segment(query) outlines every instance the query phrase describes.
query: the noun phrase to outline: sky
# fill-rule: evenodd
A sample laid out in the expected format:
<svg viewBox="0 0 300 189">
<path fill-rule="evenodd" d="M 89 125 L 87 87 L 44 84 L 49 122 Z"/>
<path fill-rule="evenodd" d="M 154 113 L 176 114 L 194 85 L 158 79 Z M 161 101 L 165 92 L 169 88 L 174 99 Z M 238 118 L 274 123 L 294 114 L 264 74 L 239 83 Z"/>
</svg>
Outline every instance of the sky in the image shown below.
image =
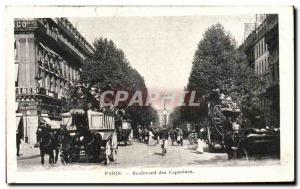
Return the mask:
<svg viewBox="0 0 300 189">
<path fill-rule="evenodd" d="M 193 58 L 197 45 L 202 38 L 205 31 L 213 24 L 220 23 L 224 26 L 225 30 L 230 32 L 239 45 L 244 41 L 244 23 L 255 23 L 255 15 L 237 15 L 217 16 L 211 15 L 209 16 L 173 16 L 151 17 L 114 17 L 74 18 L 69 18 L 79 31 L 91 44 L 96 38 L 101 36 L 110 39 L 115 43 L 117 47 L 123 50 L 132 67 L 136 69 L 143 76 L 149 90 L 158 91 L 178 91 L 182 91 L 187 84 L 192 65 Z"/>
</svg>

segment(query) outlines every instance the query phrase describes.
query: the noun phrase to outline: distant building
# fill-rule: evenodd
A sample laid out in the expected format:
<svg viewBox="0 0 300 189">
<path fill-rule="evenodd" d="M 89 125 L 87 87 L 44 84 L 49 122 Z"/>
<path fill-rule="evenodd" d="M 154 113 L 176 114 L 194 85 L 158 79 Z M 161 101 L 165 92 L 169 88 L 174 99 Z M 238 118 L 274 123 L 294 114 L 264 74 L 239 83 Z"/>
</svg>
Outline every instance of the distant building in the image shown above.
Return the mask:
<svg viewBox="0 0 300 189">
<path fill-rule="evenodd" d="M 162 110 L 157 110 L 158 118 L 158 120 L 159 126 L 168 125 L 170 121 L 170 113 L 173 111 L 171 110 L 164 109 Z"/>
<path fill-rule="evenodd" d="M 264 85 L 260 92 L 260 106 L 264 113 L 266 124 L 274 126 L 279 128 L 279 120 L 280 116 L 279 111 L 280 111 L 279 104 L 280 97 L 279 96 L 279 47 L 278 22 L 278 15 L 274 14 L 268 15 L 258 15 L 256 21 L 256 28 L 247 38 L 241 46 L 244 50 L 247 56 L 248 61 L 251 66 L 254 70 L 256 74 L 262 78 L 264 82 Z"/>
<path fill-rule="evenodd" d="M 21 113 L 25 127 L 24 134 L 30 144 L 35 142 L 35 134 L 37 127 L 40 123 L 42 115 L 46 117 L 46 120 L 58 118 L 61 110 L 61 100 L 68 86 L 73 81 L 79 79 L 80 69 L 84 59 L 93 53 L 93 48 L 81 34 L 77 30 L 69 20 L 65 18 L 35 18 L 33 19 L 15 19 L 14 24 L 14 33 L 15 43 L 14 41 L 16 78 L 15 79 L 16 105 L 16 112 Z"/>
</svg>

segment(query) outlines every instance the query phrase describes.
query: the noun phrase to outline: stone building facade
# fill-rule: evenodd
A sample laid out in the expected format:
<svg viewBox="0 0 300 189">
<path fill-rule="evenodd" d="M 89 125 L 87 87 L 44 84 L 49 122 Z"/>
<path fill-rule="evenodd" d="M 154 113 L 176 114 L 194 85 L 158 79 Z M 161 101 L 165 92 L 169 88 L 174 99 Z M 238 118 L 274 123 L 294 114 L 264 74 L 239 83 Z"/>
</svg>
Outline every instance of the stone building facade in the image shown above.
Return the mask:
<svg viewBox="0 0 300 189">
<path fill-rule="evenodd" d="M 80 68 L 84 59 L 92 55 L 94 49 L 81 34 L 77 30 L 67 18 L 36 18 L 32 19 L 15 19 L 14 31 L 15 63 L 16 74 L 15 83 L 16 105 L 16 111 L 22 118 L 24 133 L 26 139 L 28 143 L 34 142 L 36 129 L 40 122 L 42 116 L 52 119 L 58 119 L 61 112 L 62 99 L 68 86 L 74 81 L 79 79 Z"/>
<path fill-rule="evenodd" d="M 278 23 L 278 15 L 271 14 L 269 15 L 260 16 L 260 21 L 250 35 L 246 39 L 242 45 L 242 47 L 246 53 L 249 64 L 251 65 L 257 75 L 262 78 L 263 82 L 263 86 L 260 92 L 260 107 L 264 114 L 265 121 L 267 125 L 275 127 L 279 127 L 280 121 L 280 109 L 279 104 L 280 100 L 279 81 L 279 46 Z"/>
</svg>

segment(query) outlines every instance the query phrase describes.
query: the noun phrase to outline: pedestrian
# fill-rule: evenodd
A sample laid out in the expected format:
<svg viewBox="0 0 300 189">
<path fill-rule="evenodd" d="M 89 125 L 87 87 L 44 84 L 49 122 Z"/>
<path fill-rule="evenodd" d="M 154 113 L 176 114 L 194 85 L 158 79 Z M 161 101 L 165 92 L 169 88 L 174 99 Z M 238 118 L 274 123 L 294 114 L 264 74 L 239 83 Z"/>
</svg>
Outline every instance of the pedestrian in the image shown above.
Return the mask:
<svg viewBox="0 0 300 189">
<path fill-rule="evenodd" d="M 149 129 L 148 143 L 148 146 L 152 145 L 151 144 L 152 138 L 153 140 L 154 135 L 151 129 Z"/>
<path fill-rule="evenodd" d="M 17 156 L 20 156 L 20 151 L 21 137 L 21 132 L 19 132 L 18 128 L 16 131 L 16 144 L 17 152 Z"/>
<path fill-rule="evenodd" d="M 195 150 L 199 153 L 204 153 L 204 141 L 203 143 L 202 139 L 198 138 L 197 143 L 198 143 L 197 150 Z"/>
<path fill-rule="evenodd" d="M 167 151 L 167 147 L 169 135 L 169 131 L 167 127 L 167 125 L 164 125 L 160 132 L 159 133 L 159 139 L 161 140 L 161 144 L 165 151 L 166 154 Z"/>
<path fill-rule="evenodd" d="M 160 130 L 157 128 L 155 128 L 155 134 L 154 134 L 156 137 L 156 144 L 159 144 L 160 140 L 160 134 L 159 136 Z"/>
</svg>

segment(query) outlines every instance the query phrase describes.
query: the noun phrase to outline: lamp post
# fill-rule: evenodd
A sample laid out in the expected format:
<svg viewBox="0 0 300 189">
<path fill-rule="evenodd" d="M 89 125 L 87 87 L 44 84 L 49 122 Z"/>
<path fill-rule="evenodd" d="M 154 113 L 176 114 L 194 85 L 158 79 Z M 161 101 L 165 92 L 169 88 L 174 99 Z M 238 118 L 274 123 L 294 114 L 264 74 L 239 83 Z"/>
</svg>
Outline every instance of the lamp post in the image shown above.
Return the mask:
<svg viewBox="0 0 300 189">
<path fill-rule="evenodd" d="M 164 121 L 164 125 L 167 125 L 167 110 L 163 110 Z"/>
<path fill-rule="evenodd" d="M 168 113 L 166 109 L 166 94 L 164 94 L 164 109 L 162 113 L 163 113 L 164 123 L 164 125 L 167 125 L 167 113 Z"/>
<path fill-rule="evenodd" d="M 25 112 L 25 123 L 26 121 L 25 129 L 25 143 L 26 143 L 30 142 L 28 140 L 28 133 L 27 129 L 28 131 L 27 122 L 27 110 L 28 104 L 24 104 Z"/>
</svg>

